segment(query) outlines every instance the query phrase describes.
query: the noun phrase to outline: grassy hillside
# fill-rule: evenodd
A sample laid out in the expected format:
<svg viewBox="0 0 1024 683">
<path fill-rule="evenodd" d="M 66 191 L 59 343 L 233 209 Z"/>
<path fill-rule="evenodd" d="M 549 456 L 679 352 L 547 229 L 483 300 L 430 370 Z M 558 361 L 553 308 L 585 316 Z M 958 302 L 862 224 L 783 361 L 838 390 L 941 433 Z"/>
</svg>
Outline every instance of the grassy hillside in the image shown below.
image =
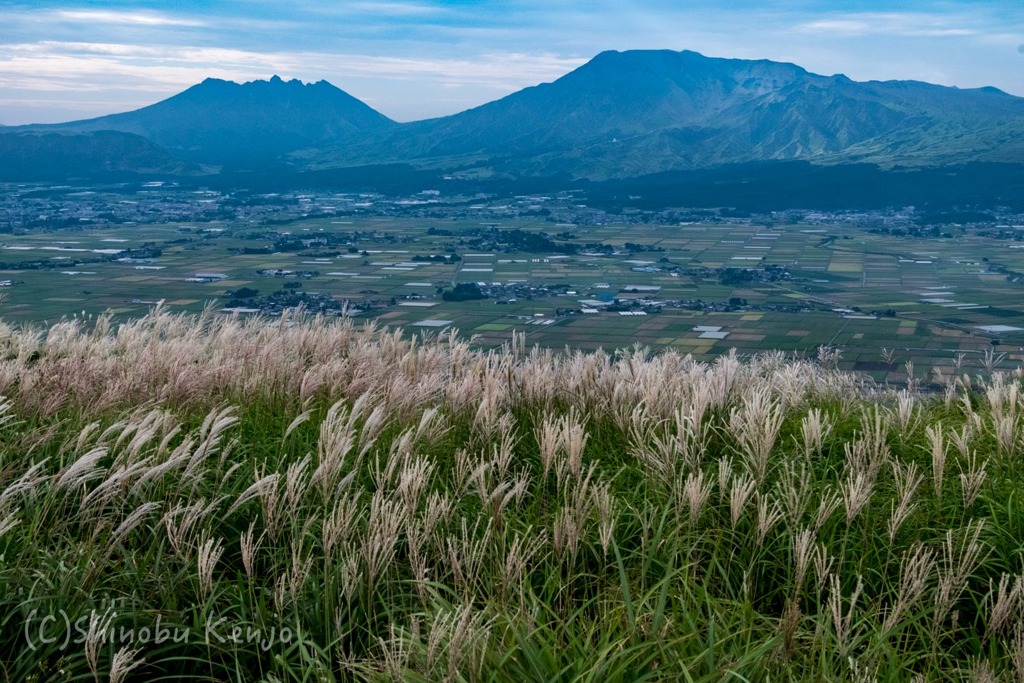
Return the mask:
<svg viewBox="0 0 1024 683">
<path fill-rule="evenodd" d="M 215 316 L 179 317 L 159 311 L 114 329 L 108 320 L 62 322 L 45 331 L 0 329 L 0 619 L 0 675 L 7 680 L 457 681 L 820 680 L 1010 680 L 1024 675 L 1022 548 L 1024 482 L 1021 374 L 951 379 L 944 396 L 880 390 L 833 371 L 828 351 L 816 362 L 790 362 L 776 355 L 704 365 L 673 353 L 650 357 L 637 348 L 610 356 L 528 350 L 520 337 L 500 352 L 481 351 L 452 336 L 409 339 L 368 326 L 312 320 L 240 321 Z"/>
</svg>

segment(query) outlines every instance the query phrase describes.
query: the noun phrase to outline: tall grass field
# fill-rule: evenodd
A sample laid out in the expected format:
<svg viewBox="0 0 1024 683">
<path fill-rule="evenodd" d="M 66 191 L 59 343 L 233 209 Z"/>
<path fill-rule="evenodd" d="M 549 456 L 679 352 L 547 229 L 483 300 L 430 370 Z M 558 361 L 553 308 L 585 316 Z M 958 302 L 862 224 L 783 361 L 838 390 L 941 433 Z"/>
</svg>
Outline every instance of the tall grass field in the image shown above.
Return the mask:
<svg viewBox="0 0 1024 683">
<path fill-rule="evenodd" d="M 65 320 L 47 329 L 0 327 L 0 679 L 8 681 L 580 681 L 1023 681 L 1024 673 L 1024 397 L 1021 372 L 948 376 L 942 392 L 875 386 L 821 361 L 792 360 L 778 353 L 701 363 L 678 353 L 547 351 L 529 347 L 520 335 L 498 350 L 480 349 L 454 334 L 412 337 L 347 320 L 295 318 L 276 320 L 174 315 L 158 308 L 144 318 L 116 325 L 108 318 Z"/>
</svg>

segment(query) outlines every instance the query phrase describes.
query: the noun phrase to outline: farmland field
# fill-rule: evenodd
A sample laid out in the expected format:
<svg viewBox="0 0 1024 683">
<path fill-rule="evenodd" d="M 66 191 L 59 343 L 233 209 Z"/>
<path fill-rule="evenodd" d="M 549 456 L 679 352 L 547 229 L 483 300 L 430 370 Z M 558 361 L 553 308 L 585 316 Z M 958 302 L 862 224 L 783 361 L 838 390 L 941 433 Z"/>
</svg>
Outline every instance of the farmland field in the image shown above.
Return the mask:
<svg viewBox="0 0 1024 683">
<path fill-rule="evenodd" d="M 527 343 L 555 348 L 612 349 L 639 344 L 656 349 L 672 347 L 706 360 L 732 349 L 744 355 L 774 348 L 795 355 L 815 355 L 820 345 L 840 348 L 839 368 L 867 373 L 877 380 L 905 381 L 908 368 L 922 382 L 960 367 L 979 367 L 993 351 L 1007 366 L 1024 358 L 1024 302 L 1019 274 L 1024 268 L 1024 245 L 965 233 L 953 239 L 924 239 L 875 234 L 854 227 L 806 224 L 770 226 L 733 222 L 672 225 L 557 225 L 543 220 L 481 221 L 355 216 L 344 219 L 301 220 L 283 225 L 209 223 L 138 225 L 8 235 L 2 241 L 3 319 L 14 322 L 54 322 L 64 316 L 112 311 L 118 316 L 139 316 L 161 301 L 171 310 L 198 311 L 207 306 L 268 310 L 267 295 L 277 292 L 348 301 L 356 316 L 412 331 L 436 331 L 450 326 L 482 345 L 500 345 L 515 331 L 527 334 Z M 446 301 L 441 294 L 459 283 L 478 283 L 489 295 L 478 300 Z M 503 237 L 512 234 L 543 234 L 559 253 Z M 258 289 L 251 299 L 231 299 L 227 293 Z M 28 261 L 44 265 L 31 269 L 15 267 Z"/>
</svg>

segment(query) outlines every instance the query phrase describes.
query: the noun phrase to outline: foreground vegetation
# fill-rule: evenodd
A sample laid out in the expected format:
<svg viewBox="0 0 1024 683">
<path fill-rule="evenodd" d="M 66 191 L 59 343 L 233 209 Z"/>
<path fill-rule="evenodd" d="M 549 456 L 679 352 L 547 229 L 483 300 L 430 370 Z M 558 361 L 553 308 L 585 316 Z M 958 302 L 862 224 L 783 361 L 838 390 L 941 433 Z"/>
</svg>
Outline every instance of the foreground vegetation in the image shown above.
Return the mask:
<svg viewBox="0 0 1024 683">
<path fill-rule="evenodd" d="M 742 361 L 729 355 L 708 366 L 672 353 L 650 356 L 638 348 L 612 355 L 528 350 L 520 336 L 500 351 L 479 351 L 454 336 L 428 339 L 324 320 L 241 321 L 217 316 L 181 317 L 157 311 L 112 330 L 109 319 L 62 322 L 45 331 L 0 329 L 0 620 L 0 672 L 5 680 L 530 681 L 745 680 L 1018 680 L 1024 676 L 1024 505 L 1024 402 L 1020 374 L 950 378 L 945 394 L 928 397 L 872 387 L 823 365 L 770 354 Z"/>
</svg>

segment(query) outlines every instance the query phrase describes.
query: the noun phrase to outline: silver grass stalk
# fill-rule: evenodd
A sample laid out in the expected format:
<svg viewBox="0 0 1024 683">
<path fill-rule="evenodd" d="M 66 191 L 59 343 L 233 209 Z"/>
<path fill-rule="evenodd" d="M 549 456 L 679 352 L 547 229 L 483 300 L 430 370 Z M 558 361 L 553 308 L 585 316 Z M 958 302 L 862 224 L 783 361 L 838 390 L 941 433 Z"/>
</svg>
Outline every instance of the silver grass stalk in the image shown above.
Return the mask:
<svg viewBox="0 0 1024 683">
<path fill-rule="evenodd" d="M 405 512 L 400 502 L 388 499 L 378 490 L 371 499 L 367 527 L 361 548 L 368 584 L 373 586 L 390 564 L 394 556 L 396 546 L 401 530 Z"/>
<path fill-rule="evenodd" d="M 109 546 L 116 546 L 144 521 L 147 517 L 160 509 L 163 504 L 159 502 L 148 502 L 141 505 L 125 518 L 117 528 L 112 533 L 108 540 Z"/>
<path fill-rule="evenodd" d="M 768 533 L 782 517 L 783 514 L 776 501 L 770 499 L 766 496 L 758 494 L 758 503 L 756 508 L 757 514 L 757 545 L 760 547 L 763 543 Z"/>
<path fill-rule="evenodd" d="M 83 498 L 79 508 L 84 511 L 91 506 L 101 508 L 123 493 L 129 482 L 142 472 L 148 472 L 150 468 L 148 460 L 141 460 L 119 469 L 98 485 Z"/>
<path fill-rule="evenodd" d="M 911 551 L 904 552 L 900 564 L 900 580 L 896 600 L 886 616 L 882 626 L 882 632 L 887 634 L 897 626 L 902 617 L 918 605 L 927 587 L 929 579 L 935 568 L 932 551 L 923 547 L 920 543 L 915 543 Z"/>
<path fill-rule="evenodd" d="M 805 465 L 801 463 L 798 465 L 787 461 L 783 466 L 783 471 L 775 486 L 776 498 L 780 500 L 788 523 L 792 527 L 796 527 L 802 518 L 810 502 L 812 491 L 810 476 Z"/>
<path fill-rule="evenodd" d="M 385 405 L 377 405 L 365 420 L 361 429 L 358 441 L 360 445 L 359 458 L 363 457 L 376 441 L 377 438 L 387 424 L 387 413 Z"/>
<path fill-rule="evenodd" d="M 428 539 L 428 534 L 424 533 L 420 519 L 415 518 L 406 520 L 405 529 L 405 534 L 407 549 L 408 564 L 412 574 L 415 588 L 420 598 L 424 600 L 427 598 L 427 578 L 429 573 L 428 560 L 423 551 Z"/>
<path fill-rule="evenodd" d="M 903 390 L 897 394 L 895 407 L 889 413 L 892 417 L 898 429 L 899 434 L 908 435 L 914 432 L 920 424 L 921 420 L 920 410 L 918 406 L 915 394 L 907 390 Z M 912 364 L 908 373 L 912 374 Z"/>
<path fill-rule="evenodd" d="M 841 355 L 841 351 L 836 347 L 824 345 L 820 345 L 817 350 L 817 359 L 820 365 L 827 370 L 832 371 L 836 371 Z"/>
<path fill-rule="evenodd" d="M 312 414 L 310 410 L 305 410 L 294 418 L 287 427 L 282 437 L 282 443 L 286 442 L 289 436 L 300 426 L 309 420 Z"/>
<path fill-rule="evenodd" d="M 745 508 L 756 488 L 756 484 L 748 473 L 742 473 L 733 479 L 729 500 L 731 525 L 734 529 L 742 517 Z"/>
<path fill-rule="evenodd" d="M 247 578 L 251 581 L 255 579 L 255 559 L 264 538 L 262 533 L 259 538 L 255 538 L 255 521 L 251 522 L 246 531 L 240 537 L 240 552 L 244 571 Z"/>
<path fill-rule="evenodd" d="M 957 391 L 958 387 L 955 376 L 951 378 L 941 378 L 945 383 L 943 394 L 943 404 L 948 409 L 952 409 L 956 403 L 957 399 Z"/>
<path fill-rule="evenodd" d="M 448 560 L 452 570 L 455 588 L 461 591 L 467 598 L 474 595 L 482 576 L 482 571 L 493 530 L 490 519 L 483 525 L 478 517 L 471 530 L 467 521 L 463 517 L 458 537 L 454 535 L 448 537 L 447 542 Z"/>
<path fill-rule="evenodd" d="M 794 600 L 800 594 L 814 550 L 815 532 L 810 529 L 804 529 L 792 536 L 792 547 L 794 567 Z"/>
<path fill-rule="evenodd" d="M 392 442 L 387 453 L 379 451 L 376 458 L 371 464 L 371 474 L 375 487 L 379 490 L 391 489 L 396 486 L 398 474 L 413 456 L 414 448 L 412 429 L 406 429 Z"/>
<path fill-rule="evenodd" d="M 863 589 L 862 577 L 858 574 L 856 586 L 848 601 L 849 609 L 844 612 L 839 576 L 833 573 L 830 577 L 830 591 L 828 601 L 828 605 L 840 655 L 844 657 L 847 655 L 852 626 L 853 617 L 856 609 L 856 605 Z"/>
<path fill-rule="evenodd" d="M 461 679 L 460 670 L 468 659 L 470 669 L 478 669 L 482 664 L 481 652 L 476 652 L 489 636 L 490 625 L 469 603 L 453 610 L 445 610 L 438 615 L 430 626 L 426 651 L 426 670 L 432 673 L 434 678 L 440 679 L 443 667 L 444 680 L 453 681 Z M 476 676 L 472 676 L 470 680 L 479 680 L 482 672 L 478 670 Z M 479 662 L 472 661 L 479 657 Z"/>
<path fill-rule="evenodd" d="M 118 615 L 108 608 L 101 614 L 95 611 L 90 612 L 87 630 L 84 639 L 84 651 L 87 664 L 95 680 L 99 681 L 98 667 L 99 663 L 99 653 L 114 619 Z"/>
<path fill-rule="evenodd" d="M 890 543 L 894 541 L 899 529 L 912 512 L 915 506 L 912 500 L 914 494 L 924 477 L 919 471 L 916 463 L 911 462 L 908 466 L 895 461 L 891 464 L 897 491 L 897 499 L 891 503 L 892 510 L 887 527 Z"/>
<path fill-rule="evenodd" d="M 813 561 L 817 583 L 817 591 L 820 597 L 832 573 L 832 568 L 835 563 L 835 556 L 828 554 L 828 548 L 822 543 L 817 543 L 814 550 Z"/>
<path fill-rule="evenodd" d="M 842 496 L 830 488 L 823 491 L 815 517 L 814 528 L 815 533 L 819 532 L 824 525 L 840 507 L 843 502 Z"/>
<path fill-rule="evenodd" d="M 986 636 L 990 638 L 1004 631 L 1009 624 L 1019 621 L 1022 607 L 1024 607 L 1024 574 L 1014 577 L 1004 573 L 1001 577 L 996 591 L 992 591 L 991 580 L 989 587 L 989 592 L 985 600 L 987 609 Z M 1012 577 L 1013 583 L 1012 587 L 1009 585 Z"/>
<path fill-rule="evenodd" d="M 562 508 L 556 514 L 554 522 L 552 538 L 555 552 L 563 561 L 567 560 L 570 565 L 575 559 L 582 534 L 582 530 L 576 515 L 570 509 Z"/>
<path fill-rule="evenodd" d="M 461 497 L 472 483 L 474 475 L 480 464 L 467 449 L 461 448 L 457 448 L 453 456 L 454 463 L 453 474 L 453 494 L 457 497 Z"/>
<path fill-rule="evenodd" d="M 514 418 L 512 414 L 506 412 L 499 420 L 499 426 L 498 430 L 499 436 L 496 443 L 492 445 L 492 463 L 498 478 L 503 479 L 507 478 L 515 453 L 515 448 L 519 440 L 515 431 Z"/>
<path fill-rule="evenodd" d="M 416 428 L 415 437 L 416 443 L 422 443 L 429 446 L 436 444 L 443 435 L 448 432 L 449 428 L 446 423 L 444 416 L 437 407 L 431 407 L 424 411 Z"/>
<path fill-rule="evenodd" d="M 213 573 L 217 563 L 223 554 L 224 550 L 222 540 L 211 538 L 201 545 L 197 556 L 198 572 L 201 599 L 205 602 L 213 591 Z"/>
<path fill-rule="evenodd" d="M 959 476 L 961 487 L 963 505 L 965 509 L 970 507 L 976 500 L 980 494 L 985 481 L 987 477 L 987 471 L 984 463 L 978 464 L 976 452 L 972 452 L 968 458 L 966 458 L 967 466 L 966 470 L 958 463 L 961 470 Z"/>
<path fill-rule="evenodd" d="M 6 533 L 20 524 L 18 512 L 12 512 L 0 518 L 0 538 L 2 538 Z"/>
<path fill-rule="evenodd" d="M 535 436 L 538 444 L 540 460 L 544 476 L 547 477 L 557 457 L 562 444 L 562 431 L 558 420 L 548 418 L 543 421 L 535 431 Z"/>
<path fill-rule="evenodd" d="M 801 422 L 801 430 L 804 454 L 807 459 L 815 455 L 820 455 L 825 441 L 831 433 L 833 426 L 827 414 L 823 413 L 820 408 L 811 408 Z"/>
<path fill-rule="evenodd" d="M 335 502 L 333 510 L 324 519 L 322 529 L 322 541 L 325 558 L 331 558 L 335 549 L 350 539 L 356 523 L 360 509 L 358 503 L 363 491 L 357 490 L 349 495 L 345 495 Z"/>
<path fill-rule="evenodd" d="M 455 504 L 453 500 L 440 492 L 434 491 L 427 500 L 421 519 L 424 534 L 431 536 L 442 525 L 447 525 L 450 521 L 453 512 L 455 508 Z"/>
<path fill-rule="evenodd" d="M 136 659 L 142 648 L 129 649 L 126 645 L 117 651 L 112 660 L 110 675 L 110 683 L 123 683 L 131 672 L 145 664 L 145 658 Z"/>
<path fill-rule="evenodd" d="M 320 426 L 317 447 L 318 465 L 311 478 L 311 485 L 319 485 L 324 502 L 328 501 L 346 463 L 346 458 L 355 445 L 356 437 L 352 414 L 342 401 L 338 401 L 329 408 Z"/>
<path fill-rule="evenodd" d="M 291 604 L 297 604 L 303 588 L 311 571 L 314 560 L 312 553 L 306 552 L 303 547 L 301 539 L 293 539 L 291 546 L 291 561 L 288 573 L 288 590 Z"/>
<path fill-rule="evenodd" d="M 30 467 L 16 480 L 5 488 L 0 494 L 0 510 L 17 498 L 32 498 L 37 486 L 48 480 L 47 476 L 40 474 L 48 462 L 49 458 L 45 458 Z"/>
<path fill-rule="evenodd" d="M 682 493 L 687 505 L 691 524 L 696 525 L 713 489 L 713 482 L 705 476 L 703 471 L 698 470 L 688 474 L 682 489 Z"/>
<path fill-rule="evenodd" d="M 866 506 L 873 494 L 874 482 L 863 472 L 851 472 L 841 486 L 841 494 L 844 505 L 847 525 L 851 525 L 853 521 Z"/>
<path fill-rule="evenodd" d="M 219 504 L 219 500 L 207 505 L 204 499 L 200 499 L 194 503 L 188 504 L 177 503 L 175 507 L 164 513 L 162 519 L 169 542 L 175 554 L 189 562 L 191 556 L 192 542 L 205 521 Z"/>
<path fill-rule="evenodd" d="M 718 460 L 718 493 L 720 501 L 726 501 L 730 491 L 730 481 L 732 477 L 732 462 L 730 457 L 726 456 Z"/>
<path fill-rule="evenodd" d="M 191 437 L 186 437 L 170 454 L 164 462 L 150 467 L 148 471 L 141 475 L 132 486 L 132 493 L 137 495 L 147 487 L 154 484 L 171 472 L 185 466 L 191 459 L 194 442 Z"/>
<path fill-rule="evenodd" d="M 1012 643 L 1012 663 L 1016 681 L 1024 681 L 1024 625 L 1017 623 Z"/>
<path fill-rule="evenodd" d="M 383 660 L 380 666 L 381 670 L 387 673 L 390 680 L 397 681 L 401 680 L 410 666 L 412 658 L 412 651 L 408 644 L 408 639 L 398 632 L 395 622 L 388 624 L 389 636 L 386 640 L 378 636 L 377 640 Z"/>
<path fill-rule="evenodd" d="M 612 542 L 616 524 L 615 507 L 615 498 L 611 492 L 611 483 L 606 483 L 595 488 L 593 494 L 594 503 L 598 513 L 598 534 L 603 553 L 607 557 Z"/>
<path fill-rule="evenodd" d="M 200 429 L 198 437 L 198 444 L 184 471 L 184 476 L 191 476 L 195 474 L 206 459 L 211 457 L 220 451 L 222 438 L 227 429 L 239 423 L 239 419 L 234 413 L 236 408 L 229 406 L 219 410 L 215 409 L 208 414 Z"/>
<path fill-rule="evenodd" d="M 523 586 L 523 581 L 534 558 L 547 541 L 547 535 L 545 530 L 535 530 L 530 526 L 523 535 L 516 533 L 505 557 L 502 567 L 502 584 L 507 593 L 521 593 Z"/>
<path fill-rule="evenodd" d="M 992 665 L 989 661 L 980 657 L 970 657 L 969 680 L 973 683 L 1001 683 L 1004 679 L 993 670 Z"/>
<path fill-rule="evenodd" d="M 297 518 L 301 503 L 310 486 L 310 482 L 308 474 L 312 457 L 308 454 L 300 460 L 292 463 L 288 466 L 285 475 L 284 499 L 289 515 L 293 518 Z"/>
<path fill-rule="evenodd" d="M 1010 458 L 1015 452 L 1017 437 L 1017 428 L 1018 426 L 1016 417 L 1012 415 L 1002 415 L 993 413 L 992 417 L 993 425 L 993 433 L 995 437 L 999 456 L 1005 459 Z"/>
<path fill-rule="evenodd" d="M 740 454 L 754 479 L 758 482 L 762 481 L 767 471 L 771 451 L 775 444 L 785 413 L 780 403 L 773 397 L 768 389 L 756 388 L 747 394 L 739 408 L 733 408 L 730 414 L 729 425 L 739 447 Z"/>
<path fill-rule="evenodd" d="M 984 520 L 980 520 L 976 523 L 972 522 L 963 530 L 963 537 L 960 543 L 955 542 L 953 530 L 947 531 L 942 548 L 943 552 L 939 568 L 938 589 L 934 600 L 933 631 L 937 633 L 946 617 L 965 589 L 969 579 L 983 558 L 984 547 L 979 540 L 984 527 Z"/>
<path fill-rule="evenodd" d="M 956 448 L 962 458 L 967 458 L 970 454 L 970 443 L 973 439 L 974 431 L 973 425 L 969 423 L 964 423 L 959 432 L 955 431 L 950 431 L 949 436 L 950 440 Z"/>
<path fill-rule="evenodd" d="M 586 417 L 581 417 L 577 410 L 573 409 L 560 420 L 561 434 L 561 441 L 570 473 L 575 477 L 580 477 L 583 453 L 589 437 L 586 431 Z"/>
<path fill-rule="evenodd" d="M 226 512 L 225 517 L 229 516 L 247 502 L 262 496 L 262 492 L 267 489 L 276 489 L 281 476 L 279 473 L 274 473 L 260 477 L 258 472 L 256 481 L 240 494 Z"/>
<path fill-rule="evenodd" d="M 0 396 L 0 427 L 14 423 L 17 419 L 17 415 L 14 411 L 15 403 L 14 401 L 4 396 Z"/>
<path fill-rule="evenodd" d="M 75 489 L 88 482 L 103 476 L 103 469 L 97 465 L 107 454 L 109 450 L 105 447 L 98 447 L 92 449 L 69 465 L 56 479 L 55 486 L 56 490 Z"/>
<path fill-rule="evenodd" d="M 946 459 L 946 453 L 945 436 L 941 422 L 926 427 L 925 432 L 930 444 L 930 451 L 932 459 L 933 481 L 933 485 L 935 493 L 937 499 L 941 500 Z"/>
<path fill-rule="evenodd" d="M 419 508 L 421 499 L 430 487 L 434 468 L 433 462 L 427 456 L 417 456 L 405 463 L 398 475 L 396 490 L 397 495 L 401 498 L 408 514 L 413 515 Z"/>
</svg>

